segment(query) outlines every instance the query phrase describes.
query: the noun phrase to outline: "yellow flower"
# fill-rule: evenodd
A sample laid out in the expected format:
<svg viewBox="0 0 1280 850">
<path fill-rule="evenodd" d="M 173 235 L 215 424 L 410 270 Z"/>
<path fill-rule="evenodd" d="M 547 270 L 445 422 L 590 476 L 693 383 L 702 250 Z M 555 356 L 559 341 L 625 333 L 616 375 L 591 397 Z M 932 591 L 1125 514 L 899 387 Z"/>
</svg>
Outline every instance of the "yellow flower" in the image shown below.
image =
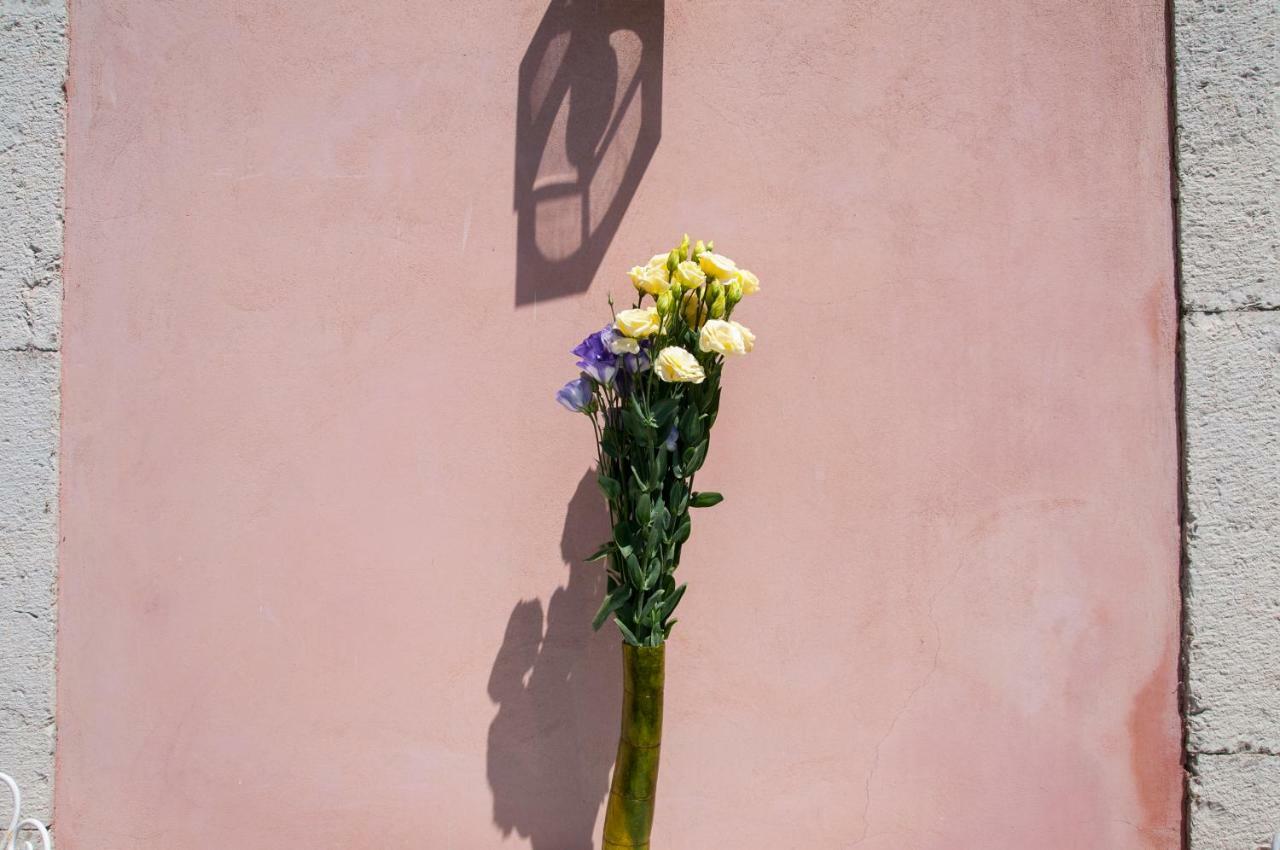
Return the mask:
<svg viewBox="0 0 1280 850">
<path fill-rule="evenodd" d="M 659 352 L 654 362 L 654 368 L 660 380 L 671 383 L 702 383 L 705 378 L 705 373 L 693 354 L 677 346 L 668 346 Z"/>
<path fill-rule="evenodd" d="M 751 272 L 744 269 L 737 269 L 737 278 L 743 295 L 751 295 L 757 293 L 760 289 L 759 280 L 756 275 Z"/>
<path fill-rule="evenodd" d="M 614 327 L 624 335 L 633 339 L 642 339 L 652 335 L 659 330 L 659 316 L 656 308 L 635 308 L 621 311 L 616 314 Z"/>
<path fill-rule="evenodd" d="M 699 328 L 710 317 L 710 305 L 703 305 L 700 297 L 701 293 L 697 291 L 685 292 L 682 301 L 682 312 L 688 326 L 693 329 Z"/>
<path fill-rule="evenodd" d="M 687 290 L 696 289 L 704 285 L 706 279 L 696 262 L 687 260 L 678 264 L 673 276 L 674 281 Z"/>
<path fill-rule="evenodd" d="M 722 279 L 731 277 L 737 270 L 737 266 L 731 259 L 712 252 L 707 252 L 700 255 L 699 262 L 702 270 L 715 278 Z"/>
<path fill-rule="evenodd" d="M 744 350 L 748 353 L 753 350 L 756 338 L 754 334 L 746 327 L 736 321 L 730 321 L 730 324 L 734 326 L 737 331 L 742 335 L 744 342 Z"/>
<path fill-rule="evenodd" d="M 737 323 L 716 319 L 710 319 L 702 328 L 699 335 L 699 349 L 704 352 L 708 352 L 728 356 L 745 355 L 749 349 L 743 333 L 744 328 Z"/>
<path fill-rule="evenodd" d="M 665 262 L 659 266 L 650 265 L 633 267 L 630 271 L 629 275 L 636 289 L 651 295 L 658 296 L 670 288 L 670 275 L 666 267 Z"/>
</svg>

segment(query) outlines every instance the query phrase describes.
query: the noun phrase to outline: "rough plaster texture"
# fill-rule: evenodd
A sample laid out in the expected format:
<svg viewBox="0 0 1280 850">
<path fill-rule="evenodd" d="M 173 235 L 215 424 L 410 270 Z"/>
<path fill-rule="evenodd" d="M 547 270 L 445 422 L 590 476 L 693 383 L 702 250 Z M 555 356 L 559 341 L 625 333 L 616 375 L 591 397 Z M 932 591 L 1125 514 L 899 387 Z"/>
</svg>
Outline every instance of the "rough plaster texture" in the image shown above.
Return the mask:
<svg viewBox="0 0 1280 850">
<path fill-rule="evenodd" d="M 1201 755 L 1196 758 L 1196 769 L 1189 786 L 1192 809 L 1192 847 L 1203 850 L 1269 850 L 1280 804 L 1280 760 L 1271 755 L 1253 754 Z"/>
<path fill-rule="evenodd" d="M 1180 0 L 1175 3 L 1176 76 L 1183 296 L 1187 309 L 1208 310 L 1280 306 L 1280 113 L 1280 3 L 1270 0 Z"/>
<path fill-rule="evenodd" d="M 688 231 L 709 236 L 759 274 L 766 290 L 740 314 L 760 337 L 755 353 L 733 367 L 703 484 L 726 493 L 725 505 L 699 515 L 683 564 L 691 583 L 669 654 L 667 737 L 654 846 L 888 850 L 962 848 L 1173 850 L 1180 840 L 1176 339 L 1163 11 L 1159 4 L 1088 0 L 859 0 L 666 2 L 662 138 L 589 291 L 568 296 L 552 274 L 517 296 L 517 101 L 551 98 L 547 154 L 522 149 L 544 186 L 609 147 L 586 207 L 557 198 L 540 209 L 536 244 L 552 264 L 572 254 L 583 214 L 606 209 L 640 119 L 624 106 L 639 36 L 588 19 L 551 41 L 521 96 L 520 72 L 548 6 L 546 0 L 353 4 L 344 0 L 85 0 L 74 5 L 69 151 L 58 765 L 59 838 L 70 849 L 205 850 L 238 824 L 237 847 L 590 848 L 617 739 L 618 636 L 589 632 L 601 571 L 581 562 L 607 531 L 589 470 L 590 429 L 550 400 L 574 369 L 566 349 L 603 321 L 606 292 L 627 293 L 624 269 Z M 581 15 L 634 14 L 634 1 L 561 4 Z"/>
<path fill-rule="evenodd" d="M 1224 830 L 1257 836 L 1280 828 L 1280 796 L 1271 762 L 1280 756 L 1280 666 L 1280 513 L 1280 312 L 1256 311 L 1189 314 L 1184 323 L 1187 486 L 1188 743 L 1191 757 L 1193 834 L 1197 847 L 1242 846 L 1215 843 Z"/>
<path fill-rule="evenodd" d="M 1280 5 L 1271 0 L 1178 1 L 1174 3 L 1178 170 L 1181 234 L 1186 445 L 1186 602 L 1187 722 L 1190 834 L 1195 850 L 1260 846 L 1280 825 L 1280 708 L 1275 697 L 1280 691 L 1280 453 L 1280 246 L 1280 129 L 1277 108 L 1280 85 Z"/>
<path fill-rule="evenodd" d="M 24 812 L 48 820 L 51 816 L 54 737 L 54 674 L 58 443 L 64 115 L 63 85 L 66 65 L 66 12 L 64 3 L 0 0 L 0 769 L 13 774 L 25 792 Z"/>
</svg>

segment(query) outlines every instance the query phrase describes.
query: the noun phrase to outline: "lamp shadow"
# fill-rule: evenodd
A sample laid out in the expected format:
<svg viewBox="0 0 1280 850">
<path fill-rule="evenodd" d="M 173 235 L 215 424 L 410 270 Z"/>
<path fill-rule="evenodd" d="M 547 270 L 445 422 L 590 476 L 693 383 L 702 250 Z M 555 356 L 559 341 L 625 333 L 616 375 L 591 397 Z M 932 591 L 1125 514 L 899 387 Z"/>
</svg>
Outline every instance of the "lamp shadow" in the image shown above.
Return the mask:
<svg viewBox="0 0 1280 850">
<path fill-rule="evenodd" d="M 664 15 L 664 0 L 552 0 L 521 62 L 518 78 L 514 197 L 517 225 L 515 305 L 519 306 L 587 291 L 651 160 L 661 137 Z"/>
<path fill-rule="evenodd" d="M 611 624 L 594 633 L 590 624 L 604 594 L 604 571 L 600 564 L 583 562 L 610 533 L 609 520 L 592 470 L 582 477 L 568 508 L 561 540 L 562 557 L 569 566 L 568 583 L 552 592 L 544 618 L 541 600 L 519 601 L 513 609 L 489 679 L 488 694 L 499 708 L 488 733 L 487 776 L 493 798 L 493 821 L 505 837 L 514 832 L 529 839 L 532 850 L 591 850 L 594 846 L 597 815 L 606 796 L 617 739 L 621 700 L 619 637 Z"/>
</svg>

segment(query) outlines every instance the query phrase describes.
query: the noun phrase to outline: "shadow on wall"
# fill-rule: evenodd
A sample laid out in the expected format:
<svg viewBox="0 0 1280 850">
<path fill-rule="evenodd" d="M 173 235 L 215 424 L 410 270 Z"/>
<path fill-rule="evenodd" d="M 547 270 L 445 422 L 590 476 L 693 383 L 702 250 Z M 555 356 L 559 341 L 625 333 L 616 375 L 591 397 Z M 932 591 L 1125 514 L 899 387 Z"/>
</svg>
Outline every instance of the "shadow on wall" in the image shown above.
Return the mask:
<svg viewBox="0 0 1280 850">
<path fill-rule="evenodd" d="M 664 15 L 664 0 L 552 0 L 520 64 L 518 88 L 514 202 L 517 218 L 516 306 L 586 292 L 654 155 L 661 133 Z"/>
<path fill-rule="evenodd" d="M 499 708 L 488 734 L 487 775 L 492 794 L 494 822 L 505 837 L 513 831 L 529 839 L 532 850 L 591 850 L 594 846 L 597 814 L 606 796 L 616 743 L 621 700 L 619 636 L 611 625 L 593 633 L 590 622 L 604 595 L 604 573 L 600 564 L 583 562 L 610 533 L 607 513 L 592 470 L 582 477 L 568 508 L 561 540 L 562 557 L 569 567 L 568 583 L 551 594 L 544 619 L 540 600 L 520 601 L 512 612 L 489 679 L 488 692 Z"/>
</svg>

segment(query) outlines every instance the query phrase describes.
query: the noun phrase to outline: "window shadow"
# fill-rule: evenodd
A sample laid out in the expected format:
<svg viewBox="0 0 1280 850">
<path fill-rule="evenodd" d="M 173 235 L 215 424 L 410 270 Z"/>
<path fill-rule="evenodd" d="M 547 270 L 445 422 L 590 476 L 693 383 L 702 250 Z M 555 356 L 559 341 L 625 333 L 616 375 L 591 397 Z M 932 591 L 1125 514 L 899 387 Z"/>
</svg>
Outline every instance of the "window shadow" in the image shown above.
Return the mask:
<svg viewBox="0 0 1280 850">
<path fill-rule="evenodd" d="M 487 775 L 493 799 L 493 821 L 505 837 L 514 832 L 528 839 L 532 850 L 591 850 L 595 845 L 597 815 L 607 794 L 618 734 L 621 699 L 619 634 L 610 623 L 593 633 L 590 622 L 604 595 L 604 570 L 598 562 L 583 562 L 610 534 L 609 520 L 594 471 L 587 471 L 582 478 L 568 507 L 561 542 L 562 557 L 569 567 L 568 583 L 552 592 L 544 614 L 541 600 L 519 601 L 513 609 L 488 682 L 489 697 L 499 707 L 488 732 Z"/>
<path fill-rule="evenodd" d="M 514 200 L 517 222 L 516 306 L 587 291 L 653 156 L 661 135 L 664 17 L 664 0 L 552 0 L 520 64 L 518 83 Z"/>
</svg>

